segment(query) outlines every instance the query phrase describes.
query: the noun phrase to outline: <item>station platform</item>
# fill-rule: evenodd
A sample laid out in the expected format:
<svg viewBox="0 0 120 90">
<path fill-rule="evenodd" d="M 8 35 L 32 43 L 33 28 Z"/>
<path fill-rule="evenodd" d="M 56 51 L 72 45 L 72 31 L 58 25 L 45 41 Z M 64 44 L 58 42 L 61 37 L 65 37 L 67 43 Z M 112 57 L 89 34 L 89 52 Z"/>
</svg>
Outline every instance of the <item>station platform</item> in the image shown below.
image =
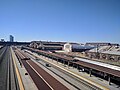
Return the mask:
<svg viewBox="0 0 120 90">
<path fill-rule="evenodd" d="M 67 65 L 65 66 L 61 63 L 51 59 L 37 54 L 38 53 L 34 53 L 32 52 L 27 50 L 27 51 L 37 57 L 42 59 L 51 64 L 56 66 L 57 67 L 58 67 L 66 71 L 68 71 L 68 72 L 73 74 L 80 78 L 82 78 L 87 81 L 91 83 L 95 83 L 94 84 L 101 87 L 102 88 L 104 89 L 102 90 L 119 90 L 120 88 L 116 85 L 112 84 L 114 85 L 109 85 L 108 81 L 102 79 L 94 76 L 90 77 L 89 74 L 81 72 L 78 72 L 80 71 L 75 68 L 71 67 L 68 68 Z"/>
</svg>

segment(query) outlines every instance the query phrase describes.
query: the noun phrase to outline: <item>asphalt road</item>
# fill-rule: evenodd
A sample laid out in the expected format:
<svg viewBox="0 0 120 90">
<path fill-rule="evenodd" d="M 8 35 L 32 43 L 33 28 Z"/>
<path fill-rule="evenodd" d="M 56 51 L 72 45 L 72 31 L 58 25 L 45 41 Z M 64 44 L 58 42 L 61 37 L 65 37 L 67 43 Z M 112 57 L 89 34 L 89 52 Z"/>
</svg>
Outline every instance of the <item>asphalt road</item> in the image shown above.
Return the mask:
<svg viewBox="0 0 120 90">
<path fill-rule="evenodd" d="M 15 74 L 14 67 L 12 60 L 10 48 L 10 46 L 6 46 L 1 49 L 0 50 L 0 90 L 19 90 L 19 88 L 16 79 L 17 81 L 16 77 L 17 78 Z"/>
<path fill-rule="evenodd" d="M 3 47 L 0 51 L 0 56 L 1 54 L 0 61 L 0 90 L 7 90 L 7 84 L 8 70 L 8 65 L 9 53 L 8 55 L 9 51 L 7 47 Z"/>
</svg>

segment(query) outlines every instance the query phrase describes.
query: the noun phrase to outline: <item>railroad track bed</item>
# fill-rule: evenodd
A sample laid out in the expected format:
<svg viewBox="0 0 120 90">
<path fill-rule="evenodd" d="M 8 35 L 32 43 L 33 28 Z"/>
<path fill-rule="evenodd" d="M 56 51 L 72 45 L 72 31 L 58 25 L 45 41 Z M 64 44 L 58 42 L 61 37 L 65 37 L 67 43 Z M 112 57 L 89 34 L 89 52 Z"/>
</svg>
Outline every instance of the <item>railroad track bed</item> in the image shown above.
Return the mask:
<svg viewBox="0 0 120 90">
<path fill-rule="evenodd" d="M 58 81 L 53 77 L 46 72 L 35 63 L 31 60 L 30 59 L 30 58 L 26 60 L 25 58 L 28 57 L 25 53 L 22 52 L 22 53 L 18 51 L 16 51 L 14 52 L 18 54 L 15 54 L 19 56 L 16 56 L 20 59 L 18 60 L 21 60 L 22 63 L 28 72 L 34 82 L 38 89 L 43 89 L 44 88 L 46 90 L 68 90 L 68 88 Z"/>
<path fill-rule="evenodd" d="M 40 59 L 35 61 L 37 62 L 48 69 L 55 74 L 70 84 L 74 87 L 79 90 L 81 89 L 82 90 L 102 90 L 102 89 L 96 86 L 92 85 L 92 84 L 85 81 L 77 77 L 72 74 L 65 71 L 55 66 L 50 63 L 49 62 L 50 66 L 51 67 L 47 67 L 46 64 L 47 63 L 49 63 L 43 60 L 44 59 Z M 36 57 L 37 56 L 35 56 L 28 52 L 28 53 L 31 57 L 34 61 Z"/>
<path fill-rule="evenodd" d="M 1 49 L 0 50 L 0 90 L 19 90 L 19 86 L 17 82 L 17 80 L 16 73 L 14 69 L 15 69 L 13 63 L 11 55 L 10 46 L 5 46 Z"/>
<path fill-rule="evenodd" d="M 30 75 L 34 82 L 37 83 L 37 81 L 36 82 L 34 81 L 34 78 L 32 78 L 33 76 L 30 73 L 33 68 L 33 71 L 35 71 L 36 69 L 34 70 L 33 66 L 38 66 L 33 64 L 32 63 L 35 63 L 31 61 L 29 56 L 25 54 L 25 52 L 17 50 L 15 52 L 17 57 L 18 57 L 19 60 L 21 60 L 22 63 L 26 69 L 25 67 L 29 74 Z M 87 82 L 81 79 L 78 80 L 78 78 L 70 74 L 71 74 L 58 69 L 60 72 L 65 73 L 66 75 L 69 75 L 71 78 L 75 78 L 77 81 L 79 81 L 80 83 L 86 87 L 92 90 L 103 90 L 99 88 L 97 86 L 95 86 L 90 83 Z M 56 74 L 56 72 L 52 71 L 54 73 L 59 76 L 61 75 Z M 39 88 L 36 83 L 36 86 Z M 29 58 L 25 60 L 25 58 Z M 78 88 L 78 90 L 81 88 Z M 54 68 L 56 68 L 55 66 Z M 65 80 L 64 78 L 63 79 Z M 66 81 L 68 82 L 67 80 Z M 22 52 L 22 53 L 21 53 Z M 32 63 L 31 62 L 32 62 Z M 32 64 L 32 65 L 31 64 Z M 33 66 L 32 65 L 33 65 Z M 31 68 L 31 69 L 30 68 Z M 30 69 L 30 70 L 29 69 Z M 33 73 L 33 72 L 32 72 Z M 44 76 L 44 75 L 43 75 Z M 62 77 L 61 78 L 62 78 Z M 47 80 L 47 79 L 46 79 Z M 74 85 L 73 85 L 74 86 Z"/>
</svg>

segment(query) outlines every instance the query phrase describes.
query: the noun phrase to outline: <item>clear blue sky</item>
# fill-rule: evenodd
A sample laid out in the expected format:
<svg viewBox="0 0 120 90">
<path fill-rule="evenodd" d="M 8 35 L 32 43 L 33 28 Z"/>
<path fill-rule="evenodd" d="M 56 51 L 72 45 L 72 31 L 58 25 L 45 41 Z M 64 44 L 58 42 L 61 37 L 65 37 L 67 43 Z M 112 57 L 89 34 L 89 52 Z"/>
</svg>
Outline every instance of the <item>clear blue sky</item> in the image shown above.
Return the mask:
<svg viewBox="0 0 120 90">
<path fill-rule="evenodd" d="M 38 40 L 59 41 L 63 41 L 84 42 L 105 42 L 120 43 L 120 0 L 7 0 L 9 1 L 4 0 L 0 0 L 0 38 L 5 38 L 5 40 L 9 40 L 9 36 L 10 34 L 14 36 L 16 41 L 25 41 Z"/>
</svg>

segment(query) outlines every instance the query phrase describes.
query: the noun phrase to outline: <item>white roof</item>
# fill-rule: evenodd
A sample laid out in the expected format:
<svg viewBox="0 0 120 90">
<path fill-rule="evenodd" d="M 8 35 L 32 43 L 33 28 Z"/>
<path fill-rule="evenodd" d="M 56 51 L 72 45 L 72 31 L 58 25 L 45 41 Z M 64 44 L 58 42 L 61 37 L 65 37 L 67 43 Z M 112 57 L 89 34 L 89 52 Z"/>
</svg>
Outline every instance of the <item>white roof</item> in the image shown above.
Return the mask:
<svg viewBox="0 0 120 90">
<path fill-rule="evenodd" d="M 80 58 L 75 57 L 74 59 L 75 59 L 85 62 L 97 65 L 101 66 L 112 69 L 120 71 L 120 67 L 118 66 L 116 66 L 104 63 L 95 61 L 90 60 L 86 59 Z"/>
<path fill-rule="evenodd" d="M 104 51 L 106 52 L 101 52 L 104 53 L 111 54 L 120 55 L 120 51 Z"/>
</svg>

